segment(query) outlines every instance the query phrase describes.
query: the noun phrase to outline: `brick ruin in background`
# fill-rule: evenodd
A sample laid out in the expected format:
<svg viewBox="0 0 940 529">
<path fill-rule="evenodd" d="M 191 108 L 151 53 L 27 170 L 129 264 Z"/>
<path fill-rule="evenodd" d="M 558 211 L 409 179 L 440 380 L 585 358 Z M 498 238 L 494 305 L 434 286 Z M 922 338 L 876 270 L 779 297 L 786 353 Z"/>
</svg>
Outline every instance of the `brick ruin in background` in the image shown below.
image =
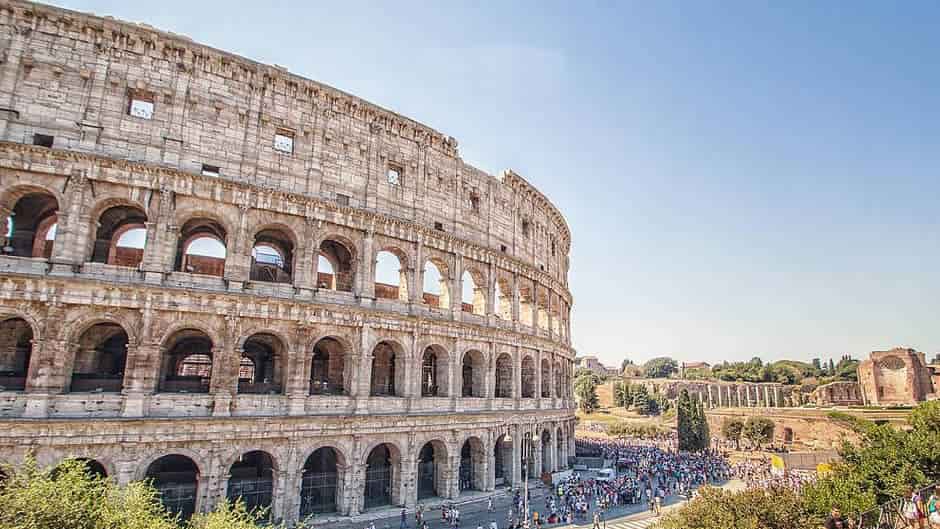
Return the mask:
<svg viewBox="0 0 940 529">
<path fill-rule="evenodd" d="M 937 398 L 937 388 L 940 388 L 940 370 L 935 366 L 928 365 L 922 352 L 898 347 L 887 351 L 873 351 L 868 358 L 859 364 L 858 375 L 863 402 L 868 405 L 910 405 Z"/>
<path fill-rule="evenodd" d="M 0 5 L 0 218 L 12 220 L 0 257 L 0 463 L 16 463 L 31 453 L 44 465 L 75 455 L 120 484 L 151 477 L 171 509 L 187 514 L 209 510 L 222 498 L 239 496 L 289 522 L 314 514 L 321 520 L 387 507 L 519 484 L 523 476 L 565 468 L 574 452 L 573 350 L 570 337 L 569 231 L 565 218 L 543 194 L 512 170 L 494 177 L 462 161 L 453 137 L 325 85 L 145 26 L 22 1 Z M 395 260 L 391 281 L 378 279 L 379 262 Z"/>
</svg>

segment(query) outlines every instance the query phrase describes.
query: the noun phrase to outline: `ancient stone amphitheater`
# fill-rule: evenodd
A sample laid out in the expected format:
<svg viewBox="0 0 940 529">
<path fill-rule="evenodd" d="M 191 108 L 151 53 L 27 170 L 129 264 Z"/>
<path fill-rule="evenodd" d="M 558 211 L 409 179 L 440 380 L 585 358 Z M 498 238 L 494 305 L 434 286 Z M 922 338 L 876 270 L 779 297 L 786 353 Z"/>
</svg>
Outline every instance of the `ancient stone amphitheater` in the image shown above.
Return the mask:
<svg viewBox="0 0 940 529">
<path fill-rule="evenodd" d="M 572 349 L 570 345 L 567 275 L 570 233 L 560 212 L 534 187 L 510 170 L 495 178 L 461 161 L 453 137 L 325 85 L 148 27 L 25 2 L 4 3 L 0 7 L 0 210 L 8 220 L 0 261 L 0 462 L 16 464 L 31 454 L 43 465 L 71 456 L 86 458 L 89 468 L 123 483 L 150 477 L 168 507 L 186 514 L 210 509 L 224 497 L 241 497 L 251 505 L 269 505 L 273 516 L 290 522 L 310 516 L 337 516 L 488 490 L 564 466 L 573 452 Z"/>
</svg>

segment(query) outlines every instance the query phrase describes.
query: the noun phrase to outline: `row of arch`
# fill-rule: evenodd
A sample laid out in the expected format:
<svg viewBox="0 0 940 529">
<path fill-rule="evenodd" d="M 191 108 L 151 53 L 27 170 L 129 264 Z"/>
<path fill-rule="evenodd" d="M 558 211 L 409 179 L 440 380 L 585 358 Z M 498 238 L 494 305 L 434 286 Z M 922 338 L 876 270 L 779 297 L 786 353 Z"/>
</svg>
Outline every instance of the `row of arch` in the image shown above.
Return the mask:
<svg viewBox="0 0 940 529">
<path fill-rule="evenodd" d="M 249 509 L 265 509 L 271 516 L 277 494 L 296 495 L 294 503 L 299 511 L 299 518 L 332 513 L 344 514 L 409 503 L 403 495 L 412 494 L 418 502 L 431 498 L 452 498 L 466 492 L 488 490 L 513 484 L 515 479 L 538 478 L 540 474 L 568 467 L 568 441 L 561 428 L 553 432 L 550 428 L 542 429 L 537 439 L 530 433 L 521 434 L 521 442 L 516 443 L 508 433 L 500 435 L 490 445 L 478 436 L 471 436 L 458 444 L 460 453 L 450 454 L 447 443 L 437 438 L 424 442 L 412 457 L 406 457 L 395 442 L 381 442 L 370 448 L 361 461 L 350 461 L 339 446 L 319 446 L 307 455 L 295 484 L 297 491 L 278 492 L 278 474 L 287 471 L 269 451 L 251 450 L 237 454 L 237 458 L 227 463 L 225 478 L 221 485 L 228 500 L 243 500 Z M 200 508 L 200 495 L 209 493 L 201 487 L 206 470 L 197 463 L 198 457 L 188 450 L 176 452 L 171 451 L 157 457 L 138 470 L 135 478 L 149 480 L 158 491 L 162 502 L 169 511 L 188 518 Z M 101 477 L 109 477 L 109 467 L 95 458 L 75 458 L 84 463 L 89 473 Z M 414 486 L 411 492 L 403 491 L 403 476 Z M 517 462 L 522 476 L 513 477 L 513 466 Z M 362 472 L 354 472 L 357 463 Z"/>
<path fill-rule="evenodd" d="M 371 350 L 369 396 L 471 397 L 482 398 L 489 396 L 488 381 L 493 380 L 492 397 L 514 398 L 515 366 L 511 355 L 504 352 L 496 357 L 491 375 L 484 353 L 475 349 L 466 350 L 457 360 L 459 369 L 452 365 L 455 360 L 440 344 L 425 347 L 410 381 L 408 355 L 395 340 L 381 340 Z M 132 344 L 127 330 L 116 321 L 100 321 L 85 327 L 72 347 L 72 370 L 68 384 L 63 390 L 69 392 L 120 392 L 128 375 L 128 352 Z M 160 348 L 160 360 L 156 391 L 174 393 L 208 393 L 214 388 L 213 379 L 226 371 L 226 359 L 220 359 L 220 349 L 209 334 L 198 328 L 181 328 L 167 337 Z M 290 371 L 288 346 L 277 333 L 260 331 L 243 338 L 237 350 L 236 392 L 251 394 L 284 394 Z M 307 373 L 309 395 L 351 395 L 358 375 L 351 372 L 353 349 L 342 337 L 322 337 L 305 357 L 302 369 Z M 32 326 L 20 316 L 0 320 L 0 389 L 17 391 L 26 389 L 34 338 Z M 533 355 L 525 355 L 521 362 L 519 396 L 525 398 L 567 396 L 567 380 L 560 361 L 553 363 L 543 357 L 538 373 Z"/>
<path fill-rule="evenodd" d="M 374 254 L 373 287 L 375 297 L 409 302 L 413 297 L 429 306 L 482 315 L 488 314 L 488 297 L 493 296 L 491 312 L 495 317 L 549 330 L 559 335 L 566 333 L 567 306 L 559 299 L 553 300 L 547 289 L 534 290 L 533 285 L 523 284 L 518 287 L 518 314 L 514 315 L 514 295 L 512 282 L 506 277 L 495 277 L 492 293 L 488 288 L 486 274 L 474 267 L 468 267 L 460 273 L 460 281 L 455 283 L 452 269 L 444 259 L 434 256 L 426 257 L 412 283 L 408 251 L 396 246 L 383 246 Z M 93 220 L 93 238 L 84 253 L 93 262 L 126 267 L 138 267 L 143 261 L 145 248 L 148 243 L 147 214 L 139 205 L 121 203 L 102 208 Z M 20 257 L 50 257 L 56 244 L 59 204 L 54 195 L 39 187 L 13 190 L 16 199 L 7 218 L 5 254 Z M 174 271 L 223 277 L 232 236 L 224 223 L 208 214 L 196 214 L 179 225 L 172 266 Z M 288 225 L 270 224 L 256 228 L 251 239 L 248 278 L 256 282 L 294 283 L 298 261 L 298 238 Z M 311 271 L 316 289 L 354 292 L 359 258 L 357 247 L 351 240 L 339 235 L 330 235 L 319 241 Z M 409 296 L 409 288 L 420 289 L 421 296 Z"/>
</svg>

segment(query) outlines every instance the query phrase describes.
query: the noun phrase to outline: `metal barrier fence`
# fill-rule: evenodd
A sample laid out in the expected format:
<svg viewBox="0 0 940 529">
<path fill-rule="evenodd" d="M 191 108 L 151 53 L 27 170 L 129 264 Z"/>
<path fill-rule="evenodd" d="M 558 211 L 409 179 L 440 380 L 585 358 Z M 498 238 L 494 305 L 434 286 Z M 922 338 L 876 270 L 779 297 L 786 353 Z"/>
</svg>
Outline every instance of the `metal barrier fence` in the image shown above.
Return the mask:
<svg viewBox="0 0 940 529">
<path fill-rule="evenodd" d="M 851 526 L 856 529 L 897 529 L 920 528 L 918 521 L 909 519 L 904 515 L 911 499 L 905 497 L 892 500 L 870 510 L 858 514 L 851 519 L 855 523 Z M 935 483 L 917 490 L 918 495 L 923 499 L 925 503 L 930 494 L 939 484 Z M 923 528 L 927 525 L 925 521 Z"/>
</svg>

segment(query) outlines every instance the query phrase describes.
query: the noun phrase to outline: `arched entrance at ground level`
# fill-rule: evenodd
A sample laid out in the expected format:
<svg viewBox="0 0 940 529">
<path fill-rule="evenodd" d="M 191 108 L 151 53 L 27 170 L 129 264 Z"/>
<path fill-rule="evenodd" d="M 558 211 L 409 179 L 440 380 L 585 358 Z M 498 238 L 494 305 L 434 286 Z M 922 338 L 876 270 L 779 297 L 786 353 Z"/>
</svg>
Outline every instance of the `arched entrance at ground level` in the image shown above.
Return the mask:
<svg viewBox="0 0 940 529">
<path fill-rule="evenodd" d="M 68 458 L 59 463 L 56 468 L 52 471 L 51 475 L 55 480 L 61 467 L 61 465 L 69 461 L 74 461 L 82 465 L 87 475 L 92 478 L 102 479 L 107 477 L 107 472 L 104 466 L 99 462 L 93 459 L 82 457 L 78 457 L 76 458 Z"/>
<path fill-rule="evenodd" d="M 301 490 L 301 518 L 314 514 L 329 513 L 337 512 L 338 506 L 340 476 L 338 470 L 338 454 L 332 447 L 324 447 L 316 450 L 307 458 L 303 471 Z"/>
<path fill-rule="evenodd" d="M 327 337 L 318 341 L 314 347 L 311 369 L 309 394 L 314 395 L 324 394 L 339 395 L 345 394 L 344 385 L 344 361 L 345 351 L 343 345 L 336 339 Z"/>
<path fill-rule="evenodd" d="M 512 463 L 513 441 L 509 435 L 504 434 L 497 439 L 493 447 L 495 484 L 496 487 L 511 485 L 513 477 L 512 474 Z"/>
<path fill-rule="evenodd" d="M 794 433 L 791 427 L 785 427 L 783 430 L 783 439 L 784 443 L 793 443 L 794 439 Z"/>
<path fill-rule="evenodd" d="M 182 519 L 189 519 L 195 511 L 199 476 L 199 470 L 195 463 L 188 457 L 174 454 L 161 457 L 149 465 L 145 477 L 152 480 L 152 484 L 158 492 L 162 503 L 169 513 L 174 514 L 179 513 Z"/>
<path fill-rule="evenodd" d="M 444 479 L 447 462 L 446 448 L 441 441 L 430 441 L 423 446 L 419 452 L 417 466 L 417 496 L 419 500 L 436 496 L 447 496 L 446 484 Z"/>
<path fill-rule="evenodd" d="M 21 391 L 25 389 L 32 349 L 33 331 L 29 323 L 21 318 L 10 318 L 0 322 L 0 391 Z"/>
<path fill-rule="evenodd" d="M 251 511 L 258 509 L 270 509 L 272 504 L 274 471 L 273 461 L 270 455 L 263 451 L 252 451 L 244 454 L 230 467 L 227 494 L 227 498 L 233 502 L 239 499 L 244 502 L 247 508 Z"/>
<path fill-rule="evenodd" d="M 541 435 L 542 455 L 541 453 L 542 461 L 542 466 L 541 473 L 553 472 L 551 463 L 552 447 L 551 433 L 547 430 L 543 430 Z"/>
<path fill-rule="evenodd" d="M 520 460 L 524 474 L 523 476 L 523 480 L 531 479 L 539 477 L 535 465 L 534 441 L 530 433 L 525 433 L 522 437 L 522 452 L 520 455 Z"/>
<path fill-rule="evenodd" d="M 459 470 L 458 475 L 459 476 L 458 487 L 459 491 L 472 490 L 482 491 L 485 487 L 485 479 L 484 466 L 485 456 L 483 445 L 479 438 L 471 437 L 465 441 L 461 449 Z"/>
<path fill-rule="evenodd" d="M 76 350 L 70 387 L 71 392 L 95 391 L 102 392 L 119 392 L 122 388 L 127 353 L 128 335 L 121 326 L 113 323 L 100 323 L 92 326 L 82 333 Z"/>
<path fill-rule="evenodd" d="M 388 444 L 382 444 L 371 450 L 366 462 L 366 476 L 364 492 L 364 508 L 368 509 L 390 505 L 397 502 L 398 493 L 395 489 L 399 478 L 397 469 L 400 459 L 396 448 Z"/>
</svg>

